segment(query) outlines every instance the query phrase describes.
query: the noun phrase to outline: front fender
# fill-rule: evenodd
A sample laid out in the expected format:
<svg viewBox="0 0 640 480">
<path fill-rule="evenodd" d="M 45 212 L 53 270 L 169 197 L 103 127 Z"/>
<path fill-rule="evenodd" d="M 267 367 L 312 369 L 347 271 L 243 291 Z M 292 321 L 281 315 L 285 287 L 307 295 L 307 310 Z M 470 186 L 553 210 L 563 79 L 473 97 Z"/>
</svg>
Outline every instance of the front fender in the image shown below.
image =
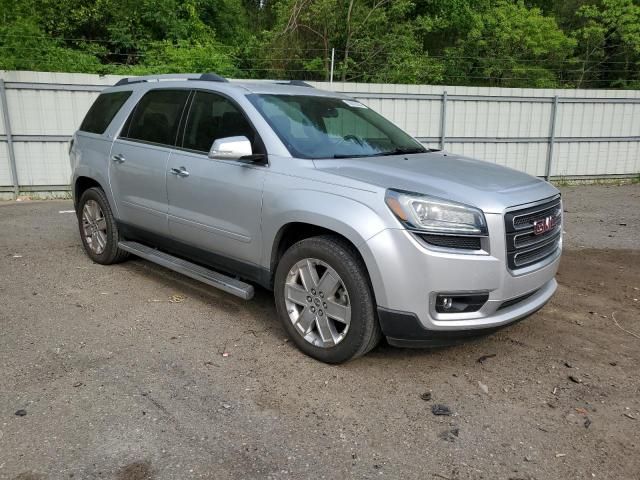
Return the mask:
<svg viewBox="0 0 640 480">
<path fill-rule="evenodd" d="M 347 195 L 338 188 L 334 193 L 307 188 L 291 189 L 290 187 L 265 191 L 262 227 L 263 243 L 262 266 L 269 270 L 271 266 L 271 260 L 281 229 L 289 223 L 299 222 L 313 225 L 333 231 L 349 240 L 359 251 L 365 263 L 374 287 L 374 291 L 378 290 L 381 278 L 375 259 L 369 250 L 366 241 L 388 227 L 385 222 L 384 215 L 386 211 L 379 211 L 376 207 L 384 207 L 384 193 L 378 192 L 358 191 L 359 200 Z"/>
</svg>

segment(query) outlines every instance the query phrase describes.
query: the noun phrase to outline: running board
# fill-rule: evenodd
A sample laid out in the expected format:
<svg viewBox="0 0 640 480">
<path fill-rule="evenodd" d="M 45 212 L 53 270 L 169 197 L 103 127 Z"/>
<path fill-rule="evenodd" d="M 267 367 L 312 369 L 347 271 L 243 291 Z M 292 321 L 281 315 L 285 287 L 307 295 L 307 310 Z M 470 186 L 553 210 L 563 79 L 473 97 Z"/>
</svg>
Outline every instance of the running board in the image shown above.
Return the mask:
<svg viewBox="0 0 640 480">
<path fill-rule="evenodd" d="M 119 248 L 144 259 L 162 266 L 241 298 L 247 300 L 251 299 L 254 294 L 254 287 L 239 280 L 171 255 L 136 242 L 128 241 L 122 241 L 117 244 Z"/>
</svg>

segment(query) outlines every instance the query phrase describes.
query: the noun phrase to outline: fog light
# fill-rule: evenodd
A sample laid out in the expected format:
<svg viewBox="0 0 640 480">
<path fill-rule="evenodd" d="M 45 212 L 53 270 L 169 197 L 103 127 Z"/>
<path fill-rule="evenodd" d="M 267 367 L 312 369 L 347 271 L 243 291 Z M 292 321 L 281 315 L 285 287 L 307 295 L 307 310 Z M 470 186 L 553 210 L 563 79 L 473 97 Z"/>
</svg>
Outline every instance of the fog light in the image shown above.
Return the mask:
<svg viewBox="0 0 640 480">
<path fill-rule="evenodd" d="M 462 313 L 479 311 L 489 298 L 489 293 L 467 294 L 448 294 L 439 294 L 436 299 L 435 309 L 437 313 Z"/>
<path fill-rule="evenodd" d="M 442 300 L 442 306 L 444 310 L 450 310 L 453 304 L 453 299 L 450 297 L 443 297 Z"/>
</svg>

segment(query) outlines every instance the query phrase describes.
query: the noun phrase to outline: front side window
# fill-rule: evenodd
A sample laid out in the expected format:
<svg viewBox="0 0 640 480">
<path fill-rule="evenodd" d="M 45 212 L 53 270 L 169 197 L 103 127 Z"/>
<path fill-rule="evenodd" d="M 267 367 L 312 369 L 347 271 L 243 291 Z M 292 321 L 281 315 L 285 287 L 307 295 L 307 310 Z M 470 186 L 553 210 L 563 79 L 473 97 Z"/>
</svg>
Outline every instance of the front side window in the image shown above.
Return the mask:
<svg viewBox="0 0 640 480">
<path fill-rule="evenodd" d="M 252 94 L 247 96 L 294 156 L 302 158 L 345 158 L 420 153 L 427 151 L 419 142 L 380 115 L 357 101 L 330 97 L 302 95 Z"/>
<path fill-rule="evenodd" d="M 83 121 L 79 129 L 82 131 L 99 134 L 103 134 L 114 117 L 126 101 L 131 95 L 133 91 L 120 91 L 118 92 L 113 92 L 100 94 L 90 108 Z"/>
<path fill-rule="evenodd" d="M 121 136 L 127 139 L 165 145 L 174 146 L 181 117 L 189 92 L 188 90 L 151 90 L 143 96 L 129 117 L 122 130 Z"/>
<path fill-rule="evenodd" d="M 201 91 L 197 91 L 190 106 L 182 146 L 184 148 L 201 152 L 209 152 L 215 139 L 237 136 L 245 136 L 252 142 L 253 152 L 259 151 L 254 130 L 238 107 L 228 99 L 218 94 Z"/>
</svg>

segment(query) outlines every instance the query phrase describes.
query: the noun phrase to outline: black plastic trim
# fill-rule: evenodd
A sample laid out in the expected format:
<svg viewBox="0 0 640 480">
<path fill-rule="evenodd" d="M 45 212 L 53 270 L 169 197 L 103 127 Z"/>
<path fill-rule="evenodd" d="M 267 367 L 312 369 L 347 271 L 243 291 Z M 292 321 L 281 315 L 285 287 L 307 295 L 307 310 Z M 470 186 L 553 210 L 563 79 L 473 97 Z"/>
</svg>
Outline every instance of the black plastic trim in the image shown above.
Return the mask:
<svg viewBox="0 0 640 480">
<path fill-rule="evenodd" d="M 257 284 L 269 290 L 272 289 L 271 280 L 272 276 L 270 270 L 257 265 L 245 262 L 208 251 L 182 242 L 173 238 L 164 236 L 123 222 L 118 221 L 118 228 L 125 239 L 137 241 L 150 247 L 156 248 L 194 263 L 226 273 Z"/>
<path fill-rule="evenodd" d="M 536 289 L 528 293 L 515 298 L 513 298 L 504 302 L 498 307 L 497 311 L 507 308 L 511 307 L 516 305 L 537 293 L 540 289 Z"/>
<path fill-rule="evenodd" d="M 472 236 L 464 235 L 466 236 L 445 235 L 421 233 L 413 231 L 413 233 L 425 242 L 431 245 L 443 248 L 457 249 L 474 251 L 482 249 L 481 242 L 482 237 L 478 236 Z"/>
<path fill-rule="evenodd" d="M 381 328 L 389 343 L 394 346 L 413 348 L 421 348 L 440 347 L 454 345 L 470 340 L 492 334 L 504 328 L 519 322 L 527 317 L 521 318 L 507 324 L 495 327 L 476 329 L 441 331 L 429 330 L 424 328 L 415 314 L 411 313 L 378 307 L 378 316 Z M 530 313 L 535 313 L 538 309 Z"/>
<path fill-rule="evenodd" d="M 475 312 L 481 309 L 485 305 L 489 298 L 489 293 L 475 294 L 468 294 L 452 293 L 450 294 L 445 292 L 437 294 L 435 309 L 437 313 L 442 314 L 460 313 Z M 445 297 L 449 297 L 453 299 L 453 304 L 452 309 L 446 311 L 441 303 L 441 299 Z"/>
<path fill-rule="evenodd" d="M 207 72 L 209 73 L 204 73 L 200 76 L 198 80 L 203 81 L 208 81 L 217 82 L 228 83 L 227 79 L 213 72 Z"/>
</svg>

